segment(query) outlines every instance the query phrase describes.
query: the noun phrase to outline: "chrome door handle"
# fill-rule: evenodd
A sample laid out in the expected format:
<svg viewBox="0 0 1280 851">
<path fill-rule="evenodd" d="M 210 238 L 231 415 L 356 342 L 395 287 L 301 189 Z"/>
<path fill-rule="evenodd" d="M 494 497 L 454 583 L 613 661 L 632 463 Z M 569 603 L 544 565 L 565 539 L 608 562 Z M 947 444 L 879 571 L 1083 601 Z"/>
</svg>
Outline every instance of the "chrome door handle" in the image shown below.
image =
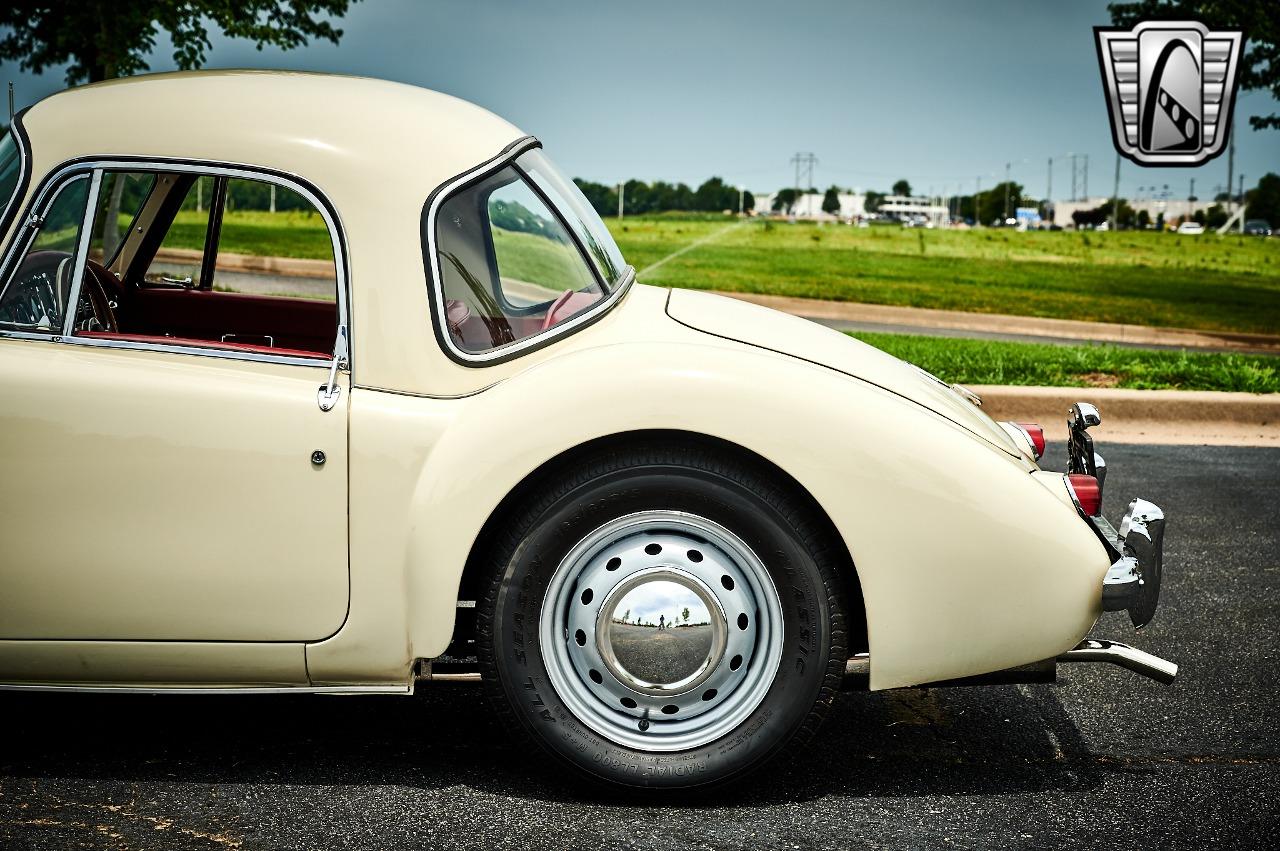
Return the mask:
<svg viewBox="0 0 1280 851">
<path fill-rule="evenodd" d="M 338 369 L 347 367 L 347 350 L 346 329 L 345 325 L 339 325 L 338 329 L 333 358 L 326 383 L 320 386 L 317 396 L 317 403 L 321 411 L 327 412 L 335 407 L 339 398 L 341 389 L 337 382 Z"/>
<path fill-rule="evenodd" d="M 191 277 L 179 278 L 164 276 L 160 276 L 160 280 L 165 283 L 187 287 L 191 287 L 193 283 L 193 279 Z"/>
</svg>

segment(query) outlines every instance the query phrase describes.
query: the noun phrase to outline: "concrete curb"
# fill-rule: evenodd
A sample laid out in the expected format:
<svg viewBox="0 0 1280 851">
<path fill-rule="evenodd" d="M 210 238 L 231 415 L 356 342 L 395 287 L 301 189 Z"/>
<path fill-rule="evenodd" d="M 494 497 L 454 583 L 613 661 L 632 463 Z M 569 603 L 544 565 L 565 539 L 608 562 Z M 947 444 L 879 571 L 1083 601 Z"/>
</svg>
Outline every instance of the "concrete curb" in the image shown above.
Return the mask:
<svg viewBox="0 0 1280 851">
<path fill-rule="evenodd" d="M 1066 440 L 1066 416 L 1075 401 L 1089 401 L 1097 406 L 1104 422 L 1092 431 L 1099 441 L 1260 446 L 1280 446 L 1280 394 L 1255 394 L 1231 392 L 996 386 L 968 386 L 983 399 L 983 411 L 997 420 L 1029 421 L 1041 424 L 1051 440 Z"/>
<path fill-rule="evenodd" d="M 221 270 L 250 273 L 259 273 L 282 277 L 318 278 L 332 280 L 334 275 L 334 263 L 329 260 L 271 257 L 218 252 L 216 268 Z M 161 248 L 156 255 L 157 260 L 170 262 L 199 264 L 203 256 L 203 252 L 187 249 Z"/>
<path fill-rule="evenodd" d="M 934 328 L 1103 342 L 1195 348 L 1213 348 L 1266 353 L 1280 353 L 1280 335 L 1208 331 L 1176 328 L 1163 328 L 1126 324 L 1028 317 L 881 305 L 745 293 L 716 291 L 721 295 L 757 304 L 809 319 Z"/>
</svg>

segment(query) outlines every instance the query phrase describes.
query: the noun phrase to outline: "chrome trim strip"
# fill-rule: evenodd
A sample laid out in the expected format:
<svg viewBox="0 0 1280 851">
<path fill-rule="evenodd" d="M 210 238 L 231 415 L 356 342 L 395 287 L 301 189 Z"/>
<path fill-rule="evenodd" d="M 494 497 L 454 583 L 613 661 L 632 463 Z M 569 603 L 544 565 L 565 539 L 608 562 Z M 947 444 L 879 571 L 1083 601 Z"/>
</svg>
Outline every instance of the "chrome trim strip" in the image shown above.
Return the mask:
<svg viewBox="0 0 1280 851">
<path fill-rule="evenodd" d="M 102 169 L 94 169 L 91 174 L 89 190 L 87 194 L 86 205 L 74 258 L 71 281 L 67 303 L 64 307 L 62 333 L 64 337 L 70 337 L 74 329 L 89 247 L 92 240 L 92 232 L 103 173 Z"/>
<path fill-rule="evenodd" d="M 254 352 L 244 352 L 228 349 L 217 349 L 189 346 L 97 338 L 81 337 L 67 338 L 55 338 L 55 342 L 70 343 L 81 346 L 148 351 L 172 354 L 192 355 L 233 360 L 288 365 L 308 366 L 328 370 L 332 359 L 325 357 L 310 358 L 295 356 L 273 355 Z M 0 336 L 14 336 L 1 331 Z"/>
<path fill-rule="evenodd" d="M 329 229 L 335 265 L 338 324 L 347 328 L 347 363 L 349 371 L 353 366 L 351 335 L 351 283 L 345 254 L 346 236 L 336 209 L 328 200 L 310 189 L 304 178 L 263 167 L 224 164 L 198 160 L 169 160 L 157 157 L 107 158 L 88 158 L 64 164 L 44 177 L 37 195 L 28 207 L 28 211 L 41 209 L 69 179 L 78 174 L 99 171 L 181 172 L 241 178 L 285 186 L 309 201 L 320 214 Z M 329 358 L 322 360 L 197 347 L 78 337 L 66 334 L 52 341 L 77 345 L 121 348 L 290 365 L 329 366 Z M 26 245 L 17 250 L 16 234 L 0 261 L 0 298 L 8 285 L 13 261 L 26 250 Z M 0 336 L 49 340 L 50 336 L 0 330 Z"/>
<path fill-rule="evenodd" d="M 630 287 L 636 276 L 634 267 L 628 266 L 617 283 L 601 301 L 582 313 L 533 336 L 481 353 L 468 352 L 458 347 L 443 324 L 446 315 L 443 288 L 443 276 L 436 243 L 436 223 L 440 206 L 467 184 L 510 165 L 522 154 L 542 144 L 533 137 L 526 137 L 508 148 L 500 155 L 456 177 L 433 192 L 424 227 L 427 261 L 430 265 L 431 300 L 441 327 L 437 336 L 456 360 L 475 365 L 484 365 L 512 357 L 526 350 L 543 346 L 596 319 L 610 308 Z M 602 277 L 593 261 L 589 259 L 570 228 L 566 227 L 597 281 Z M 564 215 L 554 204 L 548 204 L 558 218 Z"/>
<path fill-rule="evenodd" d="M 9 133 L 13 136 L 19 155 L 19 168 L 18 177 L 11 195 L 0 209 L 0 241 L 7 235 L 8 226 L 13 225 L 15 229 L 11 243 L 18 238 L 20 225 L 18 219 L 18 205 L 29 188 L 31 154 L 26 144 L 26 138 L 21 126 L 21 112 L 11 118 Z M 1 294 L 4 287 L 0 287 Z"/>
<path fill-rule="evenodd" d="M 90 686 L 66 684 L 14 684 L 0 683 L 0 691 L 54 692 L 144 694 L 179 694 L 183 695 L 236 694 L 321 694 L 344 695 L 383 694 L 412 695 L 412 683 L 389 685 L 377 684 L 320 686 L 301 685 L 295 686 L 211 686 L 207 687 L 185 686 L 166 687 L 162 686 Z"/>
<path fill-rule="evenodd" d="M 1073 649 L 1064 653 L 1057 657 L 1058 663 L 1081 662 L 1102 662 L 1114 664 L 1167 685 L 1175 681 L 1179 668 L 1177 664 L 1119 642 L 1099 639 L 1084 639 Z"/>
</svg>

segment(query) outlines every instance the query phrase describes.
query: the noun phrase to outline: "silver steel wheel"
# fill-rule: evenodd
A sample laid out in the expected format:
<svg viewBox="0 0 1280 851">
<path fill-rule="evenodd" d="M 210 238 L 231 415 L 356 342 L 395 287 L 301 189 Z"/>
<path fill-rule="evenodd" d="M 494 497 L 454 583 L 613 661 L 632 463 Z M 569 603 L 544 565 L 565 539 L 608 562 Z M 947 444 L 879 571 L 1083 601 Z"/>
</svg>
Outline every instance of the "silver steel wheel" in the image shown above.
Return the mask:
<svg viewBox="0 0 1280 851">
<path fill-rule="evenodd" d="M 776 589 L 762 562 L 741 539 L 717 523 L 692 514 L 673 511 L 647 511 L 621 517 L 593 531 L 568 552 L 551 579 L 541 607 L 540 636 L 550 681 L 567 708 L 592 730 L 618 744 L 639 750 L 668 752 L 698 747 L 724 736 L 745 721 L 765 697 L 780 663 L 783 637 L 782 609 Z"/>
</svg>

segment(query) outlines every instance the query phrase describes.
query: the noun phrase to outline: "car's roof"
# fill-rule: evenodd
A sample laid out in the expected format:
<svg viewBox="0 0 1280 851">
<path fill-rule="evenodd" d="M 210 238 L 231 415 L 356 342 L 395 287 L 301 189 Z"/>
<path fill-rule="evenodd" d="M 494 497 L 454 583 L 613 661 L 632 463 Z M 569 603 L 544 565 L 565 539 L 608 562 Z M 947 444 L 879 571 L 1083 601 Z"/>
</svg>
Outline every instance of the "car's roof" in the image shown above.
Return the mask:
<svg viewBox="0 0 1280 851">
<path fill-rule="evenodd" d="M 400 184 L 411 171 L 412 191 L 420 193 L 492 157 L 524 134 L 507 122 L 473 104 L 432 90 L 376 79 L 282 71 L 227 70 L 160 74 L 118 79 L 68 90 L 44 99 L 24 113 L 22 123 L 30 137 L 36 176 L 65 160 L 106 155 L 145 156 L 199 159 L 263 166 L 301 175 L 318 184 L 335 170 L 353 169 L 397 173 Z"/>
</svg>

